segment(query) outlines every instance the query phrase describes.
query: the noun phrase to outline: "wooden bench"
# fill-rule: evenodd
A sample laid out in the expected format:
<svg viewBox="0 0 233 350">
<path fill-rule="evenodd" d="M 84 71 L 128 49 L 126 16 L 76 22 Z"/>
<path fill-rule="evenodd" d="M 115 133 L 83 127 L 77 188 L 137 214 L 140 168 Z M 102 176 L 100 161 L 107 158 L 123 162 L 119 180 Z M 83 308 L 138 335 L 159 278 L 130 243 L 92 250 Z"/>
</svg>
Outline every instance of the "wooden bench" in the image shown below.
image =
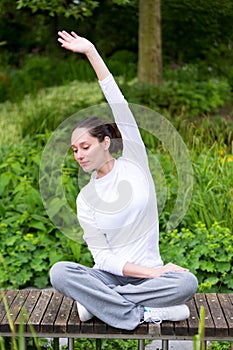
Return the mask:
<svg viewBox="0 0 233 350">
<path fill-rule="evenodd" d="M 24 327 L 25 350 L 26 348 L 26 337 L 33 337 L 32 328 L 35 330 L 37 337 L 50 338 L 56 339 L 55 343 L 58 350 L 59 338 L 67 338 L 69 350 L 74 349 L 74 338 L 93 338 L 97 339 L 96 344 L 97 349 L 101 349 L 101 339 L 105 338 L 118 339 L 138 339 L 138 349 L 141 350 L 145 348 L 145 338 L 150 340 L 157 339 L 162 340 L 162 349 L 169 349 L 169 340 L 192 340 L 194 335 L 198 333 L 199 319 L 199 311 L 202 304 L 205 309 L 205 341 L 210 340 L 233 341 L 233 294 L 203 294 L 197 293 L 189 303 L 190 310 L 191 314 L 188 320 L 180 322 L 164 322 L 160 325 L 144 323 L 140 325 L 133 331 L 128 331 L 114 328 L 107 325 L 96 318 L 90 321 L 84 323 L 80 321 L 77 312 L 75 302 L 53 290 L 46 289 L 44 290 L 0 290 L 0 336 L 5 337 L 10 337 L 12 335 L 9 323 L 9 314 L 14 324 L 16 336 L 19 331 L 19 326 L 23 321 Z M 7 316 L 4 300 L 8 302 L 9 312 Z"/>
</svg>

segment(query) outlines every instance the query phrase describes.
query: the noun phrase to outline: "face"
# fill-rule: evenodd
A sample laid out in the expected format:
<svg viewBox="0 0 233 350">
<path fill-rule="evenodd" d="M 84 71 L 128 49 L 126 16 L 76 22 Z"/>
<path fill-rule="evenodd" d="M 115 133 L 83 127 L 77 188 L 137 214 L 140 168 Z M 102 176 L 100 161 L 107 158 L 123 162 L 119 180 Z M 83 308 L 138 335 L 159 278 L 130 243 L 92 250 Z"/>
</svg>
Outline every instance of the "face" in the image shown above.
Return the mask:
<svg viewBox="0 0 233 350">
<path fill-rule="evenodd" d="M 89 172 L 94 170 L 98 170 L 105 165 L 109 156 L 109 150 L 108 152 L 110 138 L 106 136 L 103 142 L 99 142 L 97 138 L 90 135 L 87 129 L 83 128 L 76 128 L 72 134 L 71 141 L 71 146 L 74 152 L 74 158 L 80 165 L 85 172 Z"/>
</svg>

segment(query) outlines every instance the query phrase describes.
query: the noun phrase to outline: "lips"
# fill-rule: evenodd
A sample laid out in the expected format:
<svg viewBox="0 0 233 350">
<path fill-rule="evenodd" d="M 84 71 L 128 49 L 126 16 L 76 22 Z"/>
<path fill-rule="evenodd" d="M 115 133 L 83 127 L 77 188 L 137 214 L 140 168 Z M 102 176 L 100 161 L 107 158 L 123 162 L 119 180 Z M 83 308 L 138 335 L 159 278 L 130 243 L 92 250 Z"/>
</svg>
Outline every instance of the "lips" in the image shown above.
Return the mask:
<svg viewBox="0 0 233 350">
<path fill-rule="evenodd" d="M 79 163 L 81 167 L 86 167 L 88 164 L 87 160 L 86 162 L 81 162 Z"/>
</svg>

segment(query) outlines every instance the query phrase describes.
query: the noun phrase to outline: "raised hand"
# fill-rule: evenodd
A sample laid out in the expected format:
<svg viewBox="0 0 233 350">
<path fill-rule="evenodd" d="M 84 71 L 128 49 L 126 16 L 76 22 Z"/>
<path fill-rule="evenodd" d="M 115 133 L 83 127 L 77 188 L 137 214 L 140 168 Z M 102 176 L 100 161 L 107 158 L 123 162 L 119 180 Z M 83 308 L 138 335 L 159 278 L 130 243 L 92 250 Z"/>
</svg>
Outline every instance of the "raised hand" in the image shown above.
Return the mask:
<svg viewBox="0 0 233 350">
<path fill-rule="evenodd" d="M 87 55 L 94 47 L 94 45 L 88 40 L 82 37 L 77 35 L 76 33 L 72 31 L 70 35 L 67 31 L 59 31 L 58 33 L 59 37 L 58 40 L 62 45 L 60 46 L 68 50 L 78 53 L 86 54 Z"/>
</svg>

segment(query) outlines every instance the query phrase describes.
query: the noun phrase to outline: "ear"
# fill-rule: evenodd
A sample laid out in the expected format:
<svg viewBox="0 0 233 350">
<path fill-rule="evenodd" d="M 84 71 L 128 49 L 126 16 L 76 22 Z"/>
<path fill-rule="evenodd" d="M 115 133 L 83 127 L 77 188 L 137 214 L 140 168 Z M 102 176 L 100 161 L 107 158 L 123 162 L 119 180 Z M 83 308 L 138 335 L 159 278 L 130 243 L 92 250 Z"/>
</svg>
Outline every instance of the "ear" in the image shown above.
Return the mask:
<svg viewBox="0 0 233 350">
<path fill-rule="evenodd" d="M 111 142 L 111 140 L 109 136 L 105 136 L 104 141 L 104 149 L 107 150 L 109 149 Z"/>
</svg>

